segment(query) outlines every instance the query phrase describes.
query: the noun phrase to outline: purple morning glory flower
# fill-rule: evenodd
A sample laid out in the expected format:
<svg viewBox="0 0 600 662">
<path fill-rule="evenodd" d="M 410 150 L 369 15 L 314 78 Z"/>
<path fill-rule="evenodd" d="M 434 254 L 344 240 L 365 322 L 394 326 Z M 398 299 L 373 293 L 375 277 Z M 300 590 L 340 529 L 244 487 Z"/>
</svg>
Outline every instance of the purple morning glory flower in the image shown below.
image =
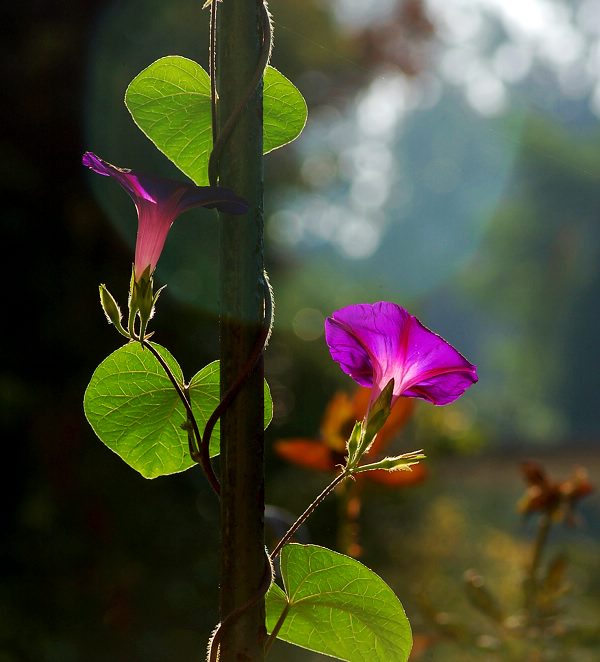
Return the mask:
<svg viewBox="0 0 600 662">
<path fill-rule="evenodd" d="M 360 304 L 348 306 L 333 313 L 325 322 L 325 334 L 332 358 L 360 385 L 372 388 L 371 403 L 375 400 L 390 380 L 394 379 L 392 404 L 401 396 L 419 398 L 437 405 L 446 405 L 457 399 L 478 379 L 475 365 L 469 362 L 445 340 L 422 325 L 420 321 L 398 305 L 390 302 L 379 302 L 372 304 Z"/>
<path fill-rule="evenodd" d="M 135 255 L 135 278 L 138 282 L 147 269 L 152 274 L 161 255 L 168 232 L 174 220 L 182 213 L 193 207 L 215 208 L 228 214 L 244 214 L 248 208 L 247 203 L 229 190 L 221 187 L 202 187 L 173 180 L 144 175 L 128 169 L 119 168 L 103 160 L 91 152 L 86 152 L 83 156 L 83 164 L 98 174 L 114 178 L 132 198 L 138 213 L 138 228 Z"/>
</svg>

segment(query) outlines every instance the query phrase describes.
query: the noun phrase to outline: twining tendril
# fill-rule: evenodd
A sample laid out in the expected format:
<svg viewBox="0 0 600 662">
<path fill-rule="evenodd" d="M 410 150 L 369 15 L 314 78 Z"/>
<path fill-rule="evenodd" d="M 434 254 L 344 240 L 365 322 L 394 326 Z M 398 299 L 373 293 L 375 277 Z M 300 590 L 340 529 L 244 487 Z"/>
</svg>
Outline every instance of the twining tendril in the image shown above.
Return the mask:
<svg viewBox="0 0 600 662">
<path fill-rule="evenodd" d="M 219 132 L 216 121 L 218 94 L 216 83 L 216 32 L 218 0 L 211 0 L 210 52 L 209 56 L 210 66 L 211 90 L 211 105 L 213 124 L 213 148 L 209 159 L 208 170 L 209 181 L 211 185 L 215 185 L 219 178 L 219 168 L 220 158 L 224 147 L 230 138 L 235 126 L 260 83 L 271 55 L 272 35 L 271 21 L 266 2 L 259 2 L 260 6 L 261 49 L 254 73 L 245 93 L 235 107 Z"/>
<path fill-rule="evenodd" d="M 273 293 L 266 272 L 262 277 L 264 292 L 264 302 L 263 323 L 251 353 L 236 379 L 224 395 L 219 403 L 208 419 L 205 428 L 200 447 L 200 462 L 203 466 L 211 464 L 210 453 L 210 439 L 216 424 L 233 402 L 255 367 L 268 343 L 271 334 L 273 319 Z"/>
<path fill-rule="evenodd" d="M 209 159 L 208 172 L 210 182 L 217 182 L 220 158 L 223 148 L 230 138 L 235 125 L 258 86 L 270 58 L 272 33 L 269 13 L 265 2 L 260 2 L 261 49 L 256 67 L 246 91 L 219 132 L 217 124 L 217 110 L 218 93 L 216 85 L 216 52 L 218 0 L 208 0 L 210 4 L 210 43 L 209 62 L 211 89 L 211 105 L 213 148 Z M 242 387 L 249 377 L 268 343 L 272 326 L 273 304 L 273 296 L 266 272 L 263 272 L 264 306 L 263 325 L 252 352 L 242 370 L 206 423 L 204 434 L 199 447 L 202 466 L 210 465 L 210 438 L 215 425 L 232 403 Z"/>
<path fill-rule="evenodd" d="M 212 144 L 215 145 L 217 141 L 217 110 L 216 106 L 218 98 L 216 86 L 216 32 L 217 10 L 217 0 L 207 0 L 207 3 L 210 3 L 210 23 L 209 46 L 209 70 L 211 93 L 211 118 Z"/>
<path fill-rule="evenodd" d="M 200 433 L 199 427 L 191 406 L 191 400 L 188 385 L 181 385 L 164 359 L 152 344 L 145 338 L 134 337 L 143 347 L 148 349 L 160 364 L 172 384 L 185 408 L 187 416 L 185 427 L 188 433 L 188 445 L 191 458 L 201 466 L 211 486 L 216 494 L 220 496 L 220 484 L 212 465 L 210 454 L 210 441 L 215 425 L 235 399 L 244 384 L 253 370 L 268 343 L 271 334 L 273 319 L 273 293 L 265 273 L 263 277 L 264 299 L 263 323 L 252 351 L 241 372 L 208 418 L 203 434 Z"/>
<path fill-rule="evenodd" d="M 265 563 L 263 575 L 259 586 L 256 591 L 246 602 L 235 609 L 231 612 L 217 625 L 210 638 L 207 654 L 207 662 L 218 662 L 219 658 L 219 647 L 224 631 L 229 627 L 243 614 L 254 606 L 264 597 L 272 583 L 274 578 L 274 569 L 269 554 L 265 548 Z"/>
</svg>

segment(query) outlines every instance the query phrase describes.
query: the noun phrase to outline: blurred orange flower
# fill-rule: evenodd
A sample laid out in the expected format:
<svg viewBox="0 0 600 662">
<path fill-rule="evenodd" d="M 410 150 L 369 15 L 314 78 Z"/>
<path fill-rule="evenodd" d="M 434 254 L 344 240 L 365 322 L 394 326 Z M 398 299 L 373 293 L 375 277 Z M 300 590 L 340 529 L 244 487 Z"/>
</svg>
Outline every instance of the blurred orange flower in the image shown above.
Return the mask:
<svg viewBox="0 0 600 662">
<path fill-rule="evenodd" d="M 328 404 L 321 423 L 320 439 L 310 439 L 298 438 L 277 440 L 274 447 L 277 454 L 289 462 L 317 471 L 334 471 L 336 466 L 344 464 L 346 442 L 356 421 L 362 420 L 366 414 L 370 399 L 371 390 L 367 388 L 359 388 L 352 397 L 344 392 L 339 392 L 334 395 Z M 401 397 L 394 406 L 384 426 L 378 433 L 370 449 L 363 457 L 365 463 L 373 462 L 383 457 L 385 449 L 407 422 L 414 409 L 414 403 L 411 399 Z M 393 487 L 400 487 L 421 482 L 426 476 L 425 466 L 420 463 L 411 467 L 412 471 L 387 471 L 383 470 L 367 471 L 356 475 L 357 480 L 367 479 Z"/>
</svg>

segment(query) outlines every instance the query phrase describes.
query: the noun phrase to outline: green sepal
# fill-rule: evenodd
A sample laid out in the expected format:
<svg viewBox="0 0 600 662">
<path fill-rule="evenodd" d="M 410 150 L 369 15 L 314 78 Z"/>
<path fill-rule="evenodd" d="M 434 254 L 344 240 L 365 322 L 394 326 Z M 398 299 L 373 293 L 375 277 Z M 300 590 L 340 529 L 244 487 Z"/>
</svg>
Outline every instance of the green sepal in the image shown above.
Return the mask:
<svg viewBox="0 0 600 662">
<path fill-rule="evenodd" d="M 376 462 L 359 466 L 354 469 L 353 473 L 357 473 L 374 470 L 401 471 L 406 470 L 410 471 L 412 465 L 418 464 L 419 460 L 427 458 L 421 450 L 406 453 L 398 456 L 390 456 Z"/>
<path fill-rule="evenodd" d="M 357 454 L 357 460 L 368 450 L 378 432 L 384 425 L 391 412 L 391 404 L 393 395 L 394 383 L 393 377 L 386 385 L 370 408 L 366 422 L 364 426 L 365 429 L 364 436 Z"/>
<path fill-rule="evenodd" d="M 154 310 L 159 297 L 162 292 L 167 286 L 166 284 L 162 286 L 155 292 L 153 297 L 153 301 L 152 306 L 153 304 L 153 310 Z"/>
<path fill-rule="evenodd" d="M 125 337 L 129 338 L 128 334 L 122 326 L 122 313 L 115 299 L 104 284 L 100 284 L 99 287 L 100 302 L 104 313 L 109 323 L 113 324 L 119 333 Z"/>
<path fill-rule="evenodd" d="M 351 434 L 346 443 L 347 453 L 347 466 L 353 466 L 356 459 L 356 456 L 361 440 L 363 428 L 363 421 L 357 421 L 354 426 Z"/>
<path fill-rule="evenodd" d="M 137 337 L 142 341 L 146 336 L 146 331 L 149 320 L 153 317 L 155 309 L 155 304 L 162 289 L 161 287 L 155 295 L 152 273 L 149 265 L 144 271 L 138 280 L 135 277 L 135 266 L 133 267 L 130 285 L 129 308 L 129 331 L 132 337 L 136 337 L 134 326 L 136 314 L 140 320 L 140 329 Z"/>
<path fill-rule="evenodd" d="M 131 339 L 135 339 L 135 320 L 137 312 L 137 308 L 135 302 L 135 265 L 132 263 L 128 301 L 128 308 L 129 312 L 128 319 L 128 331 Z"/>
<path fill-rule="evenodd" d="M 141 324 L 140 333 L 140 338 L 144 337 L 147 325 L 153 314 L 154 309 L 153 278 L 149 275 L 149 271 L 145 271 L 141 278 L 134 283 L 135 299 Z"/>
</svg>

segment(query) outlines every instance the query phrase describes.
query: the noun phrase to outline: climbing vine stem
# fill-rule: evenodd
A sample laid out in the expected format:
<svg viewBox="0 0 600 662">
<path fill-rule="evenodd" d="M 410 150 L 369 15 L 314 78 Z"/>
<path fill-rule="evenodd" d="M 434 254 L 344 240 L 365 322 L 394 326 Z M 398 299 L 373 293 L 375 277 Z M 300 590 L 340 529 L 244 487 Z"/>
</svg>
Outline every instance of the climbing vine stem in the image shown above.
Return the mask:
<svg viewBox="0 0 600 662">
<path fill-rule="evenodd" d="M 343 468 L 342 472 L 331 481 L 298 518 L 277 544 L 269 556 L 272 562 L 279 554 L 284 545 L 288 543 L 293 537 L 297 531 L 312 514 L 323 501 L 335 488 L 352 474 Z"/>
</svg>

